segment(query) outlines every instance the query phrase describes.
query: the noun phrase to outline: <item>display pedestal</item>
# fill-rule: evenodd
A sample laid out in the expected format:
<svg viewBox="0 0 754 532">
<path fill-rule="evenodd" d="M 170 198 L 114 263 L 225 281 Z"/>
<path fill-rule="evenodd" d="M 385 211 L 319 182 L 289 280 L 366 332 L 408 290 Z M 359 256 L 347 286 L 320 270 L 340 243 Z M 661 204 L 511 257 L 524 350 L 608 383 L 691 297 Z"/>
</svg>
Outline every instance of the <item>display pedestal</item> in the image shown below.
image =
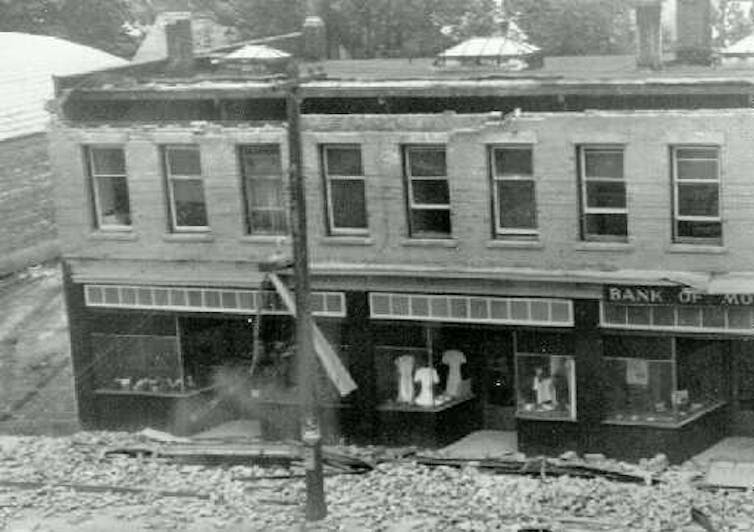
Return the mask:
<svg viewBox="0 0 754 532">
<path fill-rule="evenodd" d="M 385 404 L 378 407 L 378 438 L 381 443 L 387 445 L 414 445 L 422 447 L 434 448 L 446 445 L 462 437 L 471 432 L 482 428 L 482 414 L 477 399 L 473 396 L 457 399 L 436 407 L 424 408 L 411 405 Z"/>
</svg>

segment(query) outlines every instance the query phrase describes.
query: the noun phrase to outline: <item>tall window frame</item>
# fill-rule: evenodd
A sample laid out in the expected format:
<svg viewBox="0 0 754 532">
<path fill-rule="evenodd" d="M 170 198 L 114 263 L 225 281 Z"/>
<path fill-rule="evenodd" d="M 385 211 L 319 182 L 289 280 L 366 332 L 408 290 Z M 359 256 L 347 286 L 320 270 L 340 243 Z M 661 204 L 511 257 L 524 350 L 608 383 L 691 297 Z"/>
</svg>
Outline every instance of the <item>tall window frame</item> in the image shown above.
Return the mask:
<svg viewBox="0 0 754 532">
<path fill-rule="evenodd" d="M 451 203 L 447 165 L 447 153 L 446 146 L 442 144 L 412 144 L 403 146 L 403 161 L 407 203 L 409 238 L 423 238 L 446 239 L 452 238 Z M 432 172 L 428 170 L 422 170 L 421 154 L 427 154 L 433 152 L 442 154 L 440 166 L 441 172 Z M 433 195 L 440 197 L 444 201 L 425 201 Z M 430 228 L 434 223 L 436 228 Z"/>
<path fill-rule="evenodd" d="M 674 145 L 670 147 L 673 206 L 673 224 L 672 228 L 673 242 L 680 243 L 719 245 L 723 243 L 722 211 L 721 148 L 716 145 Z M 684 195 L 692 192 L 695 187 L 698 192 L 707 188 L 707 193 L 714 191 L 714 202 L 706 201 L 704 206 L 690 194 L 688 198 L 691 203 L 682 206 Z M 703 209 L 707 209 L 715 213 L 698 214 Z M 689 177 L 682 175 L 688 171 Z"/>
<path fill-rule="evenodd" d="M 84 147 L 84 151 L 89 181 L 90 194 L 92 199 L 93 217 L 95 228 L 104 231 L 127 231 L 132 229 L 132 218 L 124 147 L 120 145 L 88 145 Z M 115 171 L 108 169 L 104 171 L 98 167 L 97 154 L 104 151 L 119 152 L 120 168 Z M 109 181 L 113 188 L 109 202 L 113 204 L 107 213 L 103 196 L 104 181 Z"/>
<path fill-rule="evenodd" d="M 488 152 L 492 195 L 493 222 L 494 236 L 498 238 L 524 239 L 529 240 L 539 238 L 536 185 L 533 163 L 533 146 L 529 144 L 501 144 L 489 146 Z M 506 185 L 510 187 L 519 187 L 518 191 L 528 195 L 530 202 L 528 206 L 528 212 L 508 214 L 506 205 L 508 198 L 504 197 L 504 189 Z M 511 164 L 506 166 L 505 152 L 516 153 L 511 158 Z M 521 215 L 529 220 L 521 221 L 514 219 Z M 528 191 L 524 187 L 529 184 Z"/>
<path fill-rule="evenodd" d="M 210 228 L 208 218 L 206 196 L 204 190 L 204 179 L 201 162 L 201 153 L 200 146 L 195 144 L 172 144 L 162 146 L 162 152 L 165 181 L 167 191 L 170 231 L 178 233 L 189 232 L 208 232 Z M 185 214 L 178 212 L 176 189 L 179 184 L 197 184 L 201 185 L 193 191 L 200 196 L 201 210 L 196 214 L 203 223 L 195 224 L 187 224 L 179 223 Z M 171 153 L 182 152 L 191 152 L 197 156 L 195 172 L 174 172 L 171 157 Z"/>
<path fill-rule="evenodd" d="M 245 235 L 287 235 L 289 231 L 289 213 L 286 189 L 285 175 L 283 171 L 281 148 L 279 144 L 272 143 L 240 144 L 237 149 L 241 178 L 241 184 L 243 203 L 244 229 Z M 253 168 L 250 160 L 255 154 L 268 155 L 273 154 L 273 160 L 262 161 L 258 168 Z M 255 193 L 255 185 L 258 189 L 256 192 L 266 189 L 268 195 L 264 197 L 260 194 Z"/>
<path fill-rule="evenodd" d="M 625 146 L 614 144 L 587 144 L 578 146 L 578 170 L 580 197 L 580 232 L 582 241 L 626 242 L 628 238 L 628 210 L 627 183 L 625 177 Z M 607 169 L 596 169 L 600 164 L 596 161 L 589 161 L 591 155 L 598 156 L 620 156 L 620 163 L 610 168 L 610 161 L 607 165 Z"/>
<path fill-rule="evenodd" d="M 327 225 L 328 234 L 335 236 L 351 235 L 356 236 L 365 236 L 369 234 L 367 201 L 366 194 L 366 181 L 363 168 L 363 161 L 361 145 L 352 143 L 342 144 L 325 144 L 321 146 L 321 156 L 325 190 Z M 358 153 L 356 168 L 335 168 L 336 164 L 331 164 L 331 154 L 337 151 L 349 151 Z M 340 193 L 345 192 L 350 188 L 353 193 L 356 186 L 355 192 L 358 197 L 354 197 L 344 205 L 341 201 Z M 352 217 L 353 221 L 347 221 Z"/>
</svg>

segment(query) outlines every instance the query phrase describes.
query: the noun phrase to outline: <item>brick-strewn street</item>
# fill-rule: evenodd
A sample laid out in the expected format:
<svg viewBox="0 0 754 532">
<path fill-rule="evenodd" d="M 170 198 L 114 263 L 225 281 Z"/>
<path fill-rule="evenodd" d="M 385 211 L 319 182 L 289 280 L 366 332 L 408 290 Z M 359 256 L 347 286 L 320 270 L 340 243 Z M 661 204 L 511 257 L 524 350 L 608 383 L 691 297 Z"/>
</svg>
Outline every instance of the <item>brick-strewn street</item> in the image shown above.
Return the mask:
<svg viewBox="0 0 754 532">
<path fill-rule="evenodd" d="M 0 281 L 0 308 L 4 309 L 0 316 L 0 434 L 63 434 L 75 431 L 78 427 L 66 322 L 60 272 L 56 264 L 31 269 Z"/>
</svg>

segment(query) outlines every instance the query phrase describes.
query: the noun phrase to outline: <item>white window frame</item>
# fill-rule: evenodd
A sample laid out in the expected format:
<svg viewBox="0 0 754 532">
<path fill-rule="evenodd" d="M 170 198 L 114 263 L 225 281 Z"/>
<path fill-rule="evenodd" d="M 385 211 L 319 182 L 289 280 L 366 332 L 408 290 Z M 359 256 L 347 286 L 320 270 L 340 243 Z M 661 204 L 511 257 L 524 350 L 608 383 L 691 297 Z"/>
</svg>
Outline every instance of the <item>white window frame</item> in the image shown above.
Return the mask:
<svg viewBox="0 0 754 532">
<path fill-rule="evenodd" d="M 536 183 L 533 167 L 533 159 L 532 162 L 532 174 L 499 174 L 497 170 L 497 166 L 495 154 L 498 149 L 528 151 L 533 158 L 533 146 L 529 144 L 501 144 L 490 146 L 488 153 L 490 167 L 492 180 L 493 210 L 494 224 L 496 236 L 515 236 L 538 237 L 540 233 L 538 227 Z M 505 181 L 530 181 L 534 189 L 535 228 L 509 228 L 500 225 L 500 201 L 498 184 Z"/>
<path fill-rule="evenodd" d="M 621 145 L 599 144 L 583 144 L 578 146 L 579 166 L 579 181 L 581 196 L 581 235 L 583 241 L 626 241 L 628 237 L 628 227 L 625 235 L 619 235 L 588 233 L 588 214 L 604 214 L 608 215 L 615 214 L 628 216 L 628 196 L 627 183 L 625 177 L 625 147 Z M 620 153 L 622 158 L 622 178 L 606 177 L 586 177 L 586 155 L 588 151 Z M 626 207 L 588 207 L 588 182 L 623 183 Z"/>
<path fill-rule="evenodd" d="M 451 238 L 452 234 L 452 220 L 450 220 L 450 229 L 448 233 L 438 232 L 434 233 L 421 232 L 417 233 L 413 226 L 412 219 L 413 211 L 427 210 L 428 211 L 447 211 L 450 219 L 450 186 L 447 169 L 447 149 L 445 145 L 441 144 L 408 144 L 403 147 L 404 157 L 403 155 L 404 171 L 406 182 L 408 205 L 408 218 L 409 234 L 411 238 Z M 410 163 L 411 153 L 419 151 L 437 151 L 443 150 L 446 160 L 446 170 L 445 175 L 439 176 L 414 176 L 411 174 Z M 432 204 L 418 203 L 414 200 L 413 187 L 413 181 L 445 181 L 448 188 L 448 194 L 449 200 L 447 204 Z"/>
<path fill-rule="evenodd" d="M 290 234 L 290 224 L 286 194 L 286 190 L 282 160 L 282 152 L 279 144 L 271 143 L 257 143 L 253 144 L 242 144 L 238 146 L 238 153 L 240 170 L 242 182 L 243 207 L 244 223 L 244 231 L 249 235 L 277 235 L 284 236 Z M 243 161 L 244 151 L 247 148 L 262 147 L 270 147 L 275 146 L 278 150 L 280 156 L 281 166 L 281 174 L 263 174 L 247 175 Z M 252 208 L 248 194 L 246 179 L 261 181 L 268 181 L 279 182 L 281 185 L 281 197 L 283 202 L 280 207 L 256 207 Z M 255 212 L 282 212 L 285 219 L 285 226 L 281 232 L 270 231 L 255 229 L 252 224 L 252 213 Z"/>
<path fill-rule="evenodd" d="M 204 198 L 205 210 L 205 215 L 208 221 L 207 205 L 206 196 L 204 188 L 204 181 L 202 169 L 200 168 L 200 173 L 196 175 L 172 175 L 170 168 L 169 152 L 174 151 L 185 151 L 194 150 L 199 153 L 200 166 L 201 166 L 201 151 L 199 145 L 193 144 L 172 144 L 170 145 L 164 145 L 162 150 L 169 203 L 169 210 L 170 214 L 171 230 L 177 232 L 206 232 L 210 229 L 209 225 L 199 226 L 179 226 L 177 223 L 177 217 L 173 183 L 177 181 L 200 181 Z"/>
<path fill-rule="evenodd" d="M 722 201 L 721 178 L 721 153 L 720 146 L 714 145 L 671 145 L 673 196 L 673 222 L 672 233 L 674 242 L 680 243 L 722 244 Z M 718 207 L 718 213 L 717 217 L 707 216 L 681 215 L 679 211 L 679 188 L 684 184 L 713 184 L 717 185 Z M 700 179 L 678 179 L 678 166 L 679 158 L 677 154 L 679 150 L 698 149 L 715 150 L 717 155 L 714 159 L 708 158 L 704 159 L 698 158 L 688 160 L 701 161 L 716 161 L 717 173 L 716 178 Z M 712 238 L 679 236 L 678 225 L 680 221 L 703 222 L 716 222 L 720 224 L 720 236 Z"/>
<path fill-rule="evenodd" d="M 363 166 L 363 156 L 361 159 L 361 175 L 338 175 L 329 173 L 328 154 L 329 149 L 357 149 L 362 156 L 360 144 L 324 144 L 322 147 L 322 158 L 323 172 L 325 180 L 326 202 L 326 210 L 327 214 L 328 230 L 331 235 L 354 235 L 363 236 L 369 234 L 368 219 L 368 213 L 366 193 L 366 181 Z M 364 194 L 365 216 L 366 226 L 362 228 L 352 227 L 336 227 L 333 206 L 331 185 L 333 181 L 361 181 L 364 185 Z"/>
<path fill-rule="evenodd" d="M 124 168 L 124 174 L 98 174 L 95 169 L 93 151 L 103 149 L 107 150 L 118 149 L 122 151 L 125 159 L 125 149 L 123 145 L 115 145 L 99 144 L 85 146 L 85 153 L 88 170 L 94 208 L 95 220 L 97 229 L 108 231 L 128 231 L 132 230 L 132 224 L 109 224 L 104 222 L 102 218 L 100 193 L 97 182 L 99 178 L 124 178 L 128 190 L 128 186 L 127 169 Z M 129 196 L 129 217 L 132 217 L 130 201 L 130 193 Z"/>
</svg>

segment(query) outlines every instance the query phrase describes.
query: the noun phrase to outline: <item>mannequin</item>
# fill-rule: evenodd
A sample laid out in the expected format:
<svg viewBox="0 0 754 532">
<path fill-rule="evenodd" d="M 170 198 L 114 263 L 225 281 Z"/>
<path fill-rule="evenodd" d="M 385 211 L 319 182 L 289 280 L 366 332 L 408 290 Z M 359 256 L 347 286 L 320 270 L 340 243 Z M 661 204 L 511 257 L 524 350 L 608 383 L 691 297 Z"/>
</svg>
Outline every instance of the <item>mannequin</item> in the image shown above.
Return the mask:
<svg viewBox="0 0 754 532">
<path fill-rule="evenodd" d="M 455 350 L 448 350 L 443 353 L 442 358 L 442 362 L 449 367 L 449 370 L 446 383 L 445 394 L 450 397 L 457 397 L 460 395 L 461 385 L 461 366 L 466 363 L 466 357 L 461 351 Z"/>
<path fill-rule="evenodd" d="M 545 373 L 543 368 L 537 367 L 535 371 L 532 388 L 535 394 L 537 406 L 546 409 L 553 409 L 557 402 L 555 390 L 552 379 L 550 376 Z"/>
<path fill-rule="evenodd" d="M 414 384 L 412 377 L 415 364 L 415 358 L 411 355 L 403 355 L 396 358 L 394 362 L 398 371 L 398 395 L 396 401 L 400 403 L 412 403 L 414 398 Z"/>
<path fill-rule="evenodd" d="M 418 396 L 415 401 L 415 404 L 420 406 L 429 407 L 435 406 L 433 390 L 433 386 L 439 382 L 439 377 L 435 368 L 429 367 L 422 367 L 415 372 L 414 381 L 420 384 L 420 391 Z"/>
</svg>

